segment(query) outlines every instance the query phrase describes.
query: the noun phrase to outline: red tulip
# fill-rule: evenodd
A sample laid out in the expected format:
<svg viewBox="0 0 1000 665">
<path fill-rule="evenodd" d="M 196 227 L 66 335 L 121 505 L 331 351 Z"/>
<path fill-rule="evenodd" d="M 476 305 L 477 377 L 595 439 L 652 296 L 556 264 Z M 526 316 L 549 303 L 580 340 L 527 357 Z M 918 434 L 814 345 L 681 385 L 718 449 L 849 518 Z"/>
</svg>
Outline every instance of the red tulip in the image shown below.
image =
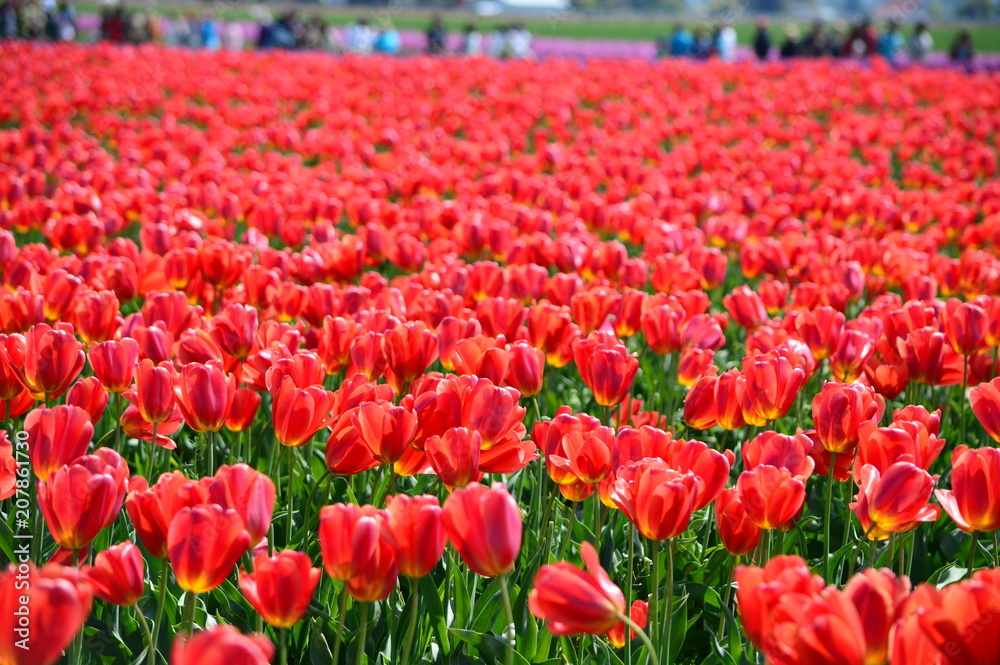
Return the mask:
<svg viewBox="0 0 1000 665">
<path fill-rule="evenodd" d="M 112 339 L 116 336 L 122 324 L 122 320 L 120 316 L 120 304 L 118 298 L 114 292 L 109 290 L 86 290 L 83 294 L 78 295 L 73 307 L 73 319 L 76 325 L 76 331 L 85 343 L 92 344 Z"/>
<path fill-rule="evenodd" d="M 626 348 L 612 336 L 597 332 L 577 343 L 573 352 L 577 367 L 584 382 L 593 393 L 596 402 L 602 406 L 615 406 L 622 402 L 628 395 L 639 366 L 637 358 L 628 352 Z"/>
<path fill-rule="evenodd" d="M 522 517 L 518 505 L 501 483 L 495 483 L 490 487 L 477 483 L 455 490 L 444 502 L 442 520 L 449 539 L 464 561 L 474 572 L 485 577 L 493 577 L 511 572 L 520 549 L 522 537 Z"/>
<path fill-rule="evenodd" d="M 40 408 L 32 410 L 25 418 L 24 426 L 28 436 L 29 445 L 28 450 L 34 473 L 40 481 L 46 481 L 53 472 L 86 454 L 93 436 L 94 429 L 87 412 L 76 406 L 59 405 L 52 408 Z"/>
<path fill-rule="evenodd" d="M 82 550 L 88 546 L 101 530 L 111 525 L 120 511 L 125 493 L 129 475 L 127 464 L 116 452 L 107 448 L 100 448 L 92 455 L 80 457 L 76 461 L 57 470 L 38 485 L 38 501 L 50 532 L 57 543 L 68 550 Z"/>
<path fill-rule="evenodd" d="M 31 562 L 16 566 L 12 564 L 0 576 L 0 661 L 6 665 L 52 665 L 58 662 L 73 639 L 83 628 L 91 610 L 92 600 L 91 586 L 82 579 L 78 570 L 51 563 L 39 569 Z M 26 611 L 29 619 L 23 620 Z"/>
<path fill-rule="evenodd" d="M 358 506 L 354 504 L 335 504 L 321 509 L 320 514 L 319 537 L 326 572 L 335 579 L 347 582 L 348 591 L 354 599 L 360 602 L 372 602 L 384 600 L 395 587 L 399 572 L 395 548 L 382 527 L 386 513 L 371 506 Z"/>
<path fill-rule="evenodd" d="M 509 362 L 506 379 L 506 383 L 517 390 L 523 399 L 532 397 L 540 393 L 543 386 L 544 370 L 546 361 L 544 352 L 531 346 L 527 342 L 519 341 L 508 346 Z"/>
<path fill-rule="evenodd" d="M 771 431 L 765 431 L 742 446 L 741 452 L 745 468 L 748 472 L 761 465 L 767 465 L 787 470 L 796 478 L 804 482 L 812 475 L 816 461 L 809 455 L 813 445 L 809 437 L 800 432 L 795 435 L 786 435 Z"/>
<path fill-rule="evenodd" d="M 148 487 L 145 480 L 140 477 L 132 479 L 125 503 L 126 510 L 139 539 L 151 556 L 162 559 L 168 555 L 167 542 L 168 532 L 176 513 L 185 507 L 193 507 L 209 502 L 209 495 L 207 486 L 185 477 L 179 471 L 161 475 L 159 479 L 152 487 Z"/>
<path fill-rule="evenodd" d="M 272 422 L 276 438 L 284 445 L 291 447 L 302 446 L 312 439 L 318 431 L 332 423 L 335 395 L 319 385 L 313 385 L 303 388 L 297 387 L 291 376 L 283 376 L 280 384 L 271 388 L 272 406 Z"/>
<path fill-rule="evenodd" d="M 775 529 L 784 527 L 800 513 L 805 500 L 805 485 L 788 470 L 766 465 L 761 465 L 750 471 L 742 473 L 737 480 L 738 495 L 750 519 L 762 529 Z"/>
<path fill-rule="evenodd" d="M 885 540 L 893 533 L 905 533 L 914 529 L 922 522 L 936 520 L 940 514 L 940 507 L 928 504 L 934 485 L 934 480 L 926 471 L 908 462 L 899 462 L 892 465 L 883 473 L 870 464 L 861 467 L 858 493 L 850 508 L 858 518 L 863 531 L 869 540 Z"/>
<path fill-rule="evenodd" d="M 750 553 L 757 547 L 760 536 L 760 529 L 750 518 L 740 499 L 736 488 L 730 488 L 723 491 L 715 501 L 715 515 L 717 528 L 722 542 L 727 551 L 734 556 L 742 556 Z"/>
<path fill-rule="evenodd" d="M 144 590 L 145 563 L 138 547 L 130 542 L 124 542 L 97 553 L 94 565 L 86 569 L 85 576 L 95 595 L 103 601 L 120 606 L 132 606 L 143 596 Z"/>
<path fill-rule="evenodd" d="M 597 553 L 590 543 L 584 542 L 579 548 L 586 567 L 585 571 L 565 561 L 541 567 L 535 577 L 532 590 L 528 598 L 528 605 L 532 615 L 547 621 L 550 632 L 557 636 L 583 633 L 597 635 L 605 634 L 616 626 L 625 610 L 625 601 L 623 593 L 611 580 L 600 564 Z"/>
<path fill-rule="evenodd" d="M 167 535 L 167 548 L 170 564 L 178 584 L 183 590 L 193 593 L 201 593 L 213 590 L 227 578 L 240 558 L 249 549 L 250 537 L 239 514 L 234 510 L 227 510 L 216 504 L 204 504 L 193 507 L 183 507 L 173 515 Z"/>
<path fill-rule="evenodd" d="M 744 417 L 750 422 L 748 415 L 753 415 L 765 421 L 772 421 L 783 417 L 790 409 L 794 402 L 798 392 L 805 380 L 805 372 L 802 367 L 793 365 L 791 361 L 781 355 L 759 355 L 745 358 L 743 362 L 743 371 L 746 381 L 744 393 L 751 410 L 744 409 Z"/>
<path fill-rule="evenodd" d="M 816 360 L 821 361 L 833 355 L 838 346 L 840 337 L 844 330 L 845 320 L 844 314 L 831 307 L 825 306 L 811 311 L 800 312 L 795 320 L 795 325 L 799 338 L 806 343 Z"/>
<path fill-rule="evenodd" d="M 233 432 L 242 432 L 250 429 L 255 421 L 262 399 L 259 393 L 247 388 L 238 388 L 235 393 L 232 408 L 226 420 L 226 428 Z"/>
<path fill-rule="evenodd" d="M 812 412 L 817 435 L 826 450 L 837 453 L 849 453 L 857 446 L 859 439 L 859 429 L 863 423 L 872 422 L 877 423 L 881 418 L 885 408 L 884 400 L 870 389 L 858 384 L 842 384 L 827 382 L 812 400 Z"/>
<path fill-rule="evenodd" d="M 988 532 L 996 531 L 1000 526 L 1000 450 L 993 448 L 970 450 L 966 445 L 957 446 L 952 457 L 951 490 L 936 489 L 934 494 L 944 509 L 959 528 L 970 533 L 979 531 Z"/>
<path fill-rule="evenodd" d="M 985 338 L 989 322 L 985 311 L 978 304 L 963 302 L 953 298 L 948 300 L 941 317 L 946 337 L 953 350 L 960 355 L 967 356 L 974 355 L 985 348 Z"/>
<path fill-rule="evenodd" d="M 743 329 L 751 332 L 767 322 L 768 315 L 761 297 L 746 285 L 740 285 L 722 299 L 726 310 L 737 324 Z"/>
<path fill-rule="evenodd" d="M 89 359 L 95 375 L 105 389 L 112 394 L 119 394 L 124 392 L 131 386 L 139 352 L 139 345 L 134 339 L 126 338 L 120 341 L 107 341 L 96 344 L 91 347 L 89 353 Z"/>
<path fill-rule="evenodd" d="M 235 397 L 236 385 L 235 377 L 226 374 L 219 363 L 214 361 L 209 363 L 192 363 L 184 366 L 174 389 L 177 403 L 188 426 L 198 432 L 216 432 L 222 429 L 229 414 Z"/>
<path fill-rule="evenodd" d="M 235 510 L 242 520 L 245 528 L 250 536 L 250 548 L 256 547 L 265 537 L 271 524 L 275 504 L 276 492 L 274 482 L 265 474 L 256 470 L 244 463 L 239 463 L 232 466 L 224 465 L 220 467 L 212 478 L 203 478 L 201 482 L 207 487 L 210 501 L 224 508 Z"/>
<path fill-rule="evenodd" d="M 239 360 L 245 359 L 253 349 L 258 325 L 258 312 L 255 307 L 232 303 L 225 307 L 215 316 L 210 321 L 209 330 L 213 341 L 227 354 Z"/>
<path fill-rule="evenodd" d="M 391 384 L 398 391 L 422 375 L 423 373 L 437 357 L 437 341 L 433 332 L 420 322 L 411 322 L 397 326 L 385 334 L 385 356 L 388 369 L 391 373 Z"/>
<path fill-rule="evenodd" d="M 982 383 L 970 390 L 968 398 L 973 412 L 980 423 L 989 435 L 995 442 L 1000 443 L 1000 376 L 987 383 Z"/>
<path fill-rule="evenodd" d="M 648 619 L 649 609 L 647 601 L 637 600 L 632 602 L 628 617 L 640 628 L 646 628 L 648 624 Z M 626 627 L 624 622 L 619 622 L 615 627 L 608 631 L 607 636 L 608 640 L 617 648 L 622 648 L 626 645 L 625 633 Z M 630 639 L 635 639 L 636 635 L 634 629 L 629 631 Z"/>
<path fill-rule="evenodd" d="M 170 665 L 267 665 L 273 660 L 275 650 L 272 642 L 262 634 L 244 635 L 232 626 L 220 624 L 208 630 L 197 631 L 191 637 L 180 633 L 175 640 L 171 655 Z"/>
<path fill-rule="evenodd" d="M 75 337 L 72 324 L 60 323 L 53 327 L 43 324 L 36 324 L 24 335 L 0 336 L 0 360 L 35 399 L 46 401 L 60 397 L 82 370 L 85 362 L 83 346 Z"/>
<path fill-rule="evenodd" d="M 684 422 L 690 428 L 700 430 L 707 430 L 716 425 L 718 416 L 716 397 L 716 391 L 719 380 L 718 376 L 709 375 L 699 378 L 685 396 L 683 411 Z"/>
<path fill-rule="evenodd" d="M 450 488 L 464 487 L 472 482 L 477 482 L 481 475 L 478 471 L 482 438 L 478 432 L 464 428 L 450 428 L 442 434 L 430 437 L 424 444 L 426 456 L 432 468 L 443 484 Z"/>
<path fill-rule="evenodd" d="M 95 377 L 88 377 L 76 381 L 71 388 L 67 391 L 65 400 L 66 405 L 79 407 L 87 413 L 91 423 L 99 422 L 105 411 L 110 397 L 107 392 Z"/>
<path fill-rule="evenodd" d="M 240 573 L 239 580 L 240 590 L 254 608 L 268 624 L 278 628 L 290 628 L 303 619 L 322 573 L 320 569 L 313 566 L 308 554 L 291 550 L 284 550 L 271 557 L 261 553 L 255 558 L 253 573 Z"/>
<path fill-rule="evenodd" d="M 140 362 L 135 378 L 136 388 L 134 403 L 142 418 L 149 423 L 164 423 L 172 418 L 176 402 L 174 389 L 175 377 L 168 364 L 156 366 L 149 358 Z"/>
<path fill-rule="evenodd" d="M 363 403 L 352 416 L 352 422 L 358 431 L 360 440 L 371 452 L 374 457 L 384 464 L 393 465 L 401 460 L 413 442 L 418 428 L 417 416 L 414 411 L 403 406 L 395 406 L 390 402 L 382 401 Z"/>
<path fill-rule="evenodd" d="M 689 523 L 699 495 L 699 488 L 703 481 L 691 472 L 684 473 L 668 467 L 659 459 L 644 459 L 624 465 L 616 473 L 616 480 L 610 495 L 611 499 L 633 523 L 644 537 L 659 541 L 678 537 L 685 531 Z"/>
<path fill-rule="evenodd" d="M 442 509 L 436 497 L 427 495 L 413 497 L 401 494 L 389 497 L 387 501 L 386 516 L 383 526 L 397 550 L 397 561 L 401 574 L 411 578 L 420 578 L 429 574 L 441 559 L 447 539 L 441 517 Z"/>
</svg>

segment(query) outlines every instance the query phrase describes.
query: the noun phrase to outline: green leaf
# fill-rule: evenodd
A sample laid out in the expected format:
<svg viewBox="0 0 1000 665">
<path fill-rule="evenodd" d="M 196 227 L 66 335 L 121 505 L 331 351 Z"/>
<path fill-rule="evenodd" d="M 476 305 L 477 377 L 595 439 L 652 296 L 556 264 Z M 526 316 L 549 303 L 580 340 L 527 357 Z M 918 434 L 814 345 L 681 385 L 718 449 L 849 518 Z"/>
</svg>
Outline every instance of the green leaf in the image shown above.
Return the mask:
<svg viewBox="0 0 1000 665">
<path fill-rule="evenodd" d="M 420 580 L 422 597 L 425 609 L 429 616 L 431 626 L 437 637 L 440 646 L 444 653 L 450 653 L 451 649 L 446 616 L 441 601 L 441 592 L 428 575 Z"/>
<path fill-rule="evenodd" d="M 309 652 L 310 662 L 314 665 L 331 665 L 333 656 L 330 648 L 322 631 L 314 621 L 310 627 Z"/>
<path fill-rule="evenodd" d="M 14 549 L 14 535 L 10 526 L 4 521 L 0 519 L 0 550 L 6 558 L 8 562 L 15 562 Z M 36 517 L 38 520 L 40 517 Z"/>
<path fill-rule="evenodd" d="M 492 579 L 490 583 L 478 597 L 478 601 L 475 610 L 475 617 L 472 624 L 471 629 L 478 632 L 488 632 L 493 628 L 498 619 L 502 622 L 506 620 L 502 618 L 504 614 L 500 578 L 499 576 Z"/>
</svg>

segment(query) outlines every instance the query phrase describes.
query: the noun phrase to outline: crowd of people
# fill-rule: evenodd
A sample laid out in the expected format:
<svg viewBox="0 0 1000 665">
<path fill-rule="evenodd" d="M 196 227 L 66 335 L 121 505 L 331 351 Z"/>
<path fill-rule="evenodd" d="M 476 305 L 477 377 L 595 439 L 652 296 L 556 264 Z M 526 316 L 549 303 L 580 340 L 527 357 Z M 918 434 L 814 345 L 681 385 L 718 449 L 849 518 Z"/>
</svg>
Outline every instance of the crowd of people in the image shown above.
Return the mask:
<svg viewBox="0 0 1000 665">
<path fill-rule="evenodd" d="M 916 23 L 907 39 L 897 22 L 888 22 L 880 33 L 869 19 L 862 18 L 849 28 L 846 23 L 824 24 L 821 20 L 814 23 L 804 36 L 797 24 L 789 24 L 784 27 L 783 40 L 779 43 L 772 39 L 769 23 L 767 17 L 758 17 L 752 44 L 753 51 L 758 60 L 767 60 L 776 56 L 782 59 L 827 57 L 840 58 L 844 57 L 861 58 L 877 55 L 893 61 L 905 54 L 910 62 L 924 62 L 934 47 L 933 39 L 925 22 Z M 736 60 L 737 37 L 735 29 L 730 24 L 722 24 L 711 30 L 705 25 L 692 32 L 683 25 L 676 25 L 671 35 L 657 42 L 659 56 L 703 58 L 716 57 L 723 60 Z M 950 58 L 957 62 L 971 62 L 975 55 L 970 32 L 963 29 L 958 32 L 948 51 Z"/>
<path fill-rule="evenodd" d="M 327 25 L 319 14 L 304 15 L 292 9 L 275 18 L 263 5 L 255 8 L 254 22 L 220 21 L 211 9 L 168 17 L 142 9 L 130 10 L 120 3 L 102 11 L 99 39 L 119 43 L 155 42 L 194 48 L 241 50 L 248 48 L 314 49 L 359 54 L 398 54 L 402 49 L 401 33 L 387 20 L 371 21 L 361 19 L 344 26 Z M 757 59 L 813 57 L 868 57 L 876 54 L 893 61 L 903 54 L 912 62 L 924 62 L 935 45 L 926 24 L 917 22 L 907 38 L 898 24 L 889 21 L 881 32 L 866 18 L 853 24 L 816 22 L 804 36 L 796 24 L 785 25 L 780 43 L 773 39 L 767 17 L 760 17 L 751 46 Z M 80 37 L 76 11 L 67 0 L 0 0 L 0 39 L 44 39 L 52 41 L 72 41 Z M 458 44 L 449 46 L 447 29 L 440 17 L 434 16 L 426 32 L 426 52 L 433 55 L 449 53 L 519 59 L 532 57 L 531 34 L 521 23 L 499 26 L 484 32 L 472 24 L 467 25 Z M 738 35 L 732 24 L 722 23 L 713 30 L 704 25 L 693 31 L 677 24 L 670 36 L 657 41 L 657 55 L 701 59 L 737 60 Z M 975 54 L 969 30 L 960 30 L 949 49 L 949 55 L 955 62 L 971 62 Z"/>
</svg>

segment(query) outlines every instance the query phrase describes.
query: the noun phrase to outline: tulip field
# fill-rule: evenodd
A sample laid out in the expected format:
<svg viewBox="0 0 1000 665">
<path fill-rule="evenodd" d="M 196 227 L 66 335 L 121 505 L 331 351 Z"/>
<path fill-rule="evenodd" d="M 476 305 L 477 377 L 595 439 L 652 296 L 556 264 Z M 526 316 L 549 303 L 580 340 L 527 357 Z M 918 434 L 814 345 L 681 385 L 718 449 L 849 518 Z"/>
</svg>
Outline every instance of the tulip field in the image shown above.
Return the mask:
<svg viewBox="0 0 1000 665">
<path fill-rule="evenodd" d="M 842 62 L 772 63 L 343 58 L 307 53 L 227 53 L 7 42 L 0 46 L 0 635 L 0 665 L 327 665 L 995 665 L 1000 659 L 1000 182 L 1000 74 Z"/>
</svg>

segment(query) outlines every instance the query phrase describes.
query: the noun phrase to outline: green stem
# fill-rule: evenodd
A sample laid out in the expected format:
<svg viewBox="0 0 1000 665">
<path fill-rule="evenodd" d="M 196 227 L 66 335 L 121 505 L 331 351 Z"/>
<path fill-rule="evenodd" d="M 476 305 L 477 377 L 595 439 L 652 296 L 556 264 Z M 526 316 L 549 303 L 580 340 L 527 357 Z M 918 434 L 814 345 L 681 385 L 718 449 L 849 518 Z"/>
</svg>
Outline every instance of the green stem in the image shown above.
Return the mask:
<svg viewBox="0 0 1000 665">
<path fill-rule="evenodd" d="M 824 520 L 824 549 L 823 574 L 826 581 L 830 582 L 830 552 L 831 530 L 831 521 L 834 477 L 837 452 L 831 452 L 827 482 L 827 487 Z"/>
<path fill-rule="evenodd" d="M 733 576 L 736 568 L 739 564 L 740 557 L 736 556 L 733 561 L 732 572 L 727 571 L 725 576 L 726 584 L 720 609 L 719 624 L 717 631 L 717 639 L 720 643 L 724 643 L 724 632 L 726 627 L 725 618 L 725 614 L 722 610 L 722 608 L 728 607 L 731 599 L 733 584 Z"/>
<path fill-rule="evenodd" d="M 629 540 L 627 571 L 627 585 L 625 591 L 625 604 L 626 612 L 630 612 L 632 601 L 634 582 L 634 550 L 635 534 L 631 525 L 627 526 L 627 536 Z M 626 657 L 626 665 L 632 665 L 632 654 L 631 641 L 626 634 L 626 649 L 625 653 Z"/>
<path fill-rule="evenodd" d="M 289 449 L 288 454 L 288 476 L 287 495 L 285 498 L 287 505 L 288 515 L 286 537 L 286 547 L 291 547 L 292 543 L 293 527 L 293 513 L 294 479 L 295 457 L 294 450 Z"/>
<path fill-rule="evenodd" d="M 975 564 L 975 557 L 978 544 L 979 533 L 974 531 L 971 535 L 971 540 L 968 560 L 967 569 L 967 577 L 971 578 Z"/>
<path fill-rule="evenodd" d="M 968 446 L 967 430 L 966 415 L 968 400 L 966 393 L 968 380 L 969 362 L 969 356 L 966 355 L 962 357 L 964 361 L 963 368 L 963 379 L 960 388 L 960 413 L 962 432 L 962 439 L 961 443 Z"/>
<path fill-rule="evenodd" d="M 341 591 L 338 606 L 338 620 L 334 645 L 333 652 L 332 665 L 339 665 L 339 655 L 341 648 L 346 615 L 347 595 L 346 583 L 344 587 Z"/>
<path fill-rule="evenodd" d="M 189 636 L 193 633 L 195 614 L 196 602 L 196 594 L 187 590 L 185 597 L 184 618 L 183 625 L 183 629 Z"/>
<path fill-rule="evenodd" d="M 413 641 L 418 621 L 419 603 L 419 584 L 417 580 L 411 580 L 411 601 L 412 605 L 402 652 L 403 663 L 408 663 L 412 662 L 411 654 Z"/>
<path fill-rule="evenodd" d="M 660 543 L 654 540 L 650 540 L 652 567 L 652 583 L 649 594 L 649 622 L 651 635 L 658 635 L 661 629 L 659 611 L 660 565 L 661 552 Z M 652 651 L 649 655 L 651 662 L 659 663 L 659 659 L 652 661 Z"/>
<path fill-rule="evenodd" d="M 152 635 L 148 621 L 144 616 L 141 610 L 136 605 L 135 610 L 136 614 L 145 636 L 148 647 L 147 656 L 147 661 L 148 665 L 154 665 L 155 661 L 155 646 L 153 640 Z"/>
<path fill-rule="evenodd" d="M 602 529 L 603 519 L 602 511 L 603 505 L 600 499 L 598 484 L 595 482 L 593 497 L 595 501 L 595 506 L 594 510 L 595 514 L 595 526 L 594 535 L 595 539 L 594 546 L 600 552 L 600 538 Z"/>
<path fill-rule="evenodd" d="M 368 619 L 370 603 L 361 603 L 361 617 L 356 649 L 355 654 L 355 665 L 360 665 L 364 662 L 365 646 L 367 638 L 368 624 Z"/>
<path fill-rule="evenodd" d="M 666 599 L 665 603 L 666 609 L 662 619 L 665 636 L 664 644 L 666 663 L 669 665 L 672 661 L 672 619 L 674 592 L 673 588 L 674 584 L 674 572 L 675 546 L 674 539 L 668 539 L 666 544 L 667 554 L 667 576 L 665 588 Z"/>
<path fill-rule="evenodd" d="M 500 577 L 501 592 L 504 606 L 506 624 L 505 631 L 505 636 L 507 643 L 507 650 L 505 660 L 506 665 L 512 665 L 514 658 L 515 646 L 514 623 L 512 607 L 507 582 L 507 575 L 503 573 Z"/>
<path fill-rule="evenodd" d="M 152 445 L 149 450 L 149 455 L 147 461 L 147 467 L 146 478 L 152 486 L 153 482 L 154 462 L 157 447 L 157 431 L 158 423 L 152 423 Z"/>
<path fill-rule="evenodd" d="M 279 665 L 287 665 L 288 658 L 287 655 L 288 648 L 287 643 L 287 628 L 282 628 L 278 630 L 279 636 Z"/>
<path fill-rule="evenodd" d="M 565 538 L 561 547 L 558 559 L 561 560 L 565 559 L 565 555 L 568 548 L 569 543 L 572 538 L 572 533 L 576 518 L 576 512 L 575 505 L 571 505 L 570 510 L 569 521 Z"/>
<path fill-rule="evenodd" d="M 1000 551 L 998 551 L 998 536 L 997 531 L 994 530 L 992 534 L 993 546 L 993 551 L 994 567 L 1000 567 Z M 911 566 L 912 564 L 912 558 L 911 560 Z"/>
<path fill-rule="evenodd" d="M 647 650 L 648 658 L 647 662 L 653 665 L 658 665 L 660 661 L 657 653 L 652 642 L 644 630 L 633 621 L 625 613 L 619 614 L 619 619 L 642 640 Z"/>
<path fill-rule="evenodd" d="M 158 642 L 158 637 L 163 619 L 169 568 L 166 560 L 161 560 L 161 566 L 156 613 L 154 619 L 151 647 L 154 653 Z"/>
</svg>

